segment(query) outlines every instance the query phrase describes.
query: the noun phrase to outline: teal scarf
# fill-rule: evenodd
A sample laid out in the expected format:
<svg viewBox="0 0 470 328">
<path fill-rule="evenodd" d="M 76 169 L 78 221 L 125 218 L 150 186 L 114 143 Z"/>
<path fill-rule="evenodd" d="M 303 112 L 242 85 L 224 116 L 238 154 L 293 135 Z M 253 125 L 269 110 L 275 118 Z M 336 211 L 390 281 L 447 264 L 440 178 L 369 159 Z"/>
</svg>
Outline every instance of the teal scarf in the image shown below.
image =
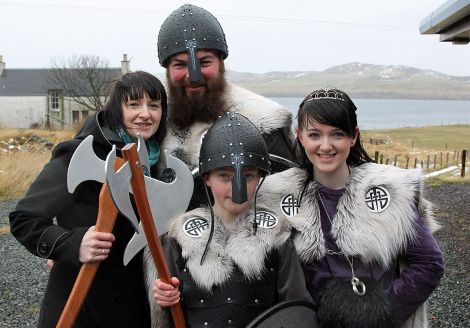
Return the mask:
<svg viewBox="0 0 470 328">
<path fill-rule="evenodd" d="M 151 167 L 156 164 L 159 158 L 160 154 L 160 150 L 159 146 L 155 140 L 154 138 L 149 138 L 145 143 L 148 153 L 149 158 L 150 166 Z M 132 139 L 131 138 L 122 127 L 119 127 L 117 131 L 119 137 L 123 140 L 125 144 L 133 143 Z M 146 176 L 150 176 L 150 169 L 143 165 L 143 172 Z"/>
</svg>

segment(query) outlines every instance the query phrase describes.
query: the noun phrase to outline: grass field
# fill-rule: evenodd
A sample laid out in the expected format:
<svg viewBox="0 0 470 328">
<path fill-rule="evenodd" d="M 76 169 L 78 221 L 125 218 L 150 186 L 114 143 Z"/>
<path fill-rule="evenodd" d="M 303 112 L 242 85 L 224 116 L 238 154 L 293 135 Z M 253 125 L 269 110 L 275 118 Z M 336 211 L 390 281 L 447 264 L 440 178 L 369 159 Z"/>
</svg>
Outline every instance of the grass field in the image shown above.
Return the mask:
<svg viewBox="0 0 470 328">
<path fill-rule="evenodd" d="M 363 144 L 372 158 L 377 150 L 383 157 L 383 164 L 388 159 L 390 165 L 397 159 L 397 166 L 405 167 L 407 158 L 409 158 L 409 168 L 413 168 L 415 157 L 419 166 L 422 160 L 425 171 L 438 170 L 447 165 L 457 165 L 457 156 L 463 149 L 470 150 L 470 125 L 455 125 L 449 126 L 363 131 L 362 136 Z M 0 200 L 17 198 L 22 196 L 43 167 L 50 158 L 52 148 L 44 146 L 41 142 L 46 140 L 55 145 L 60 141 L 72 138 L 75 133 L 73 130 L 59 131 L 32 129 L 0 129 Z M 430 179 L 430 182 L 437 184 L 444 181 L 461 182 L 470 182 L 470 174 L 466 175 L 465 179 L 461 179 L 459 174 L 454 172 Z M 470 166 L 470 155 L 467 155 L 467 166 Z M 11 138 L 16 146 L 11 149 Z M 441 153 L 443 158 L 443 166 L 440 165 Z M 430 162 L 426 169 L 428 157 Z M 438 163 L 434 165 L 434 157 Z"/>
</svg>

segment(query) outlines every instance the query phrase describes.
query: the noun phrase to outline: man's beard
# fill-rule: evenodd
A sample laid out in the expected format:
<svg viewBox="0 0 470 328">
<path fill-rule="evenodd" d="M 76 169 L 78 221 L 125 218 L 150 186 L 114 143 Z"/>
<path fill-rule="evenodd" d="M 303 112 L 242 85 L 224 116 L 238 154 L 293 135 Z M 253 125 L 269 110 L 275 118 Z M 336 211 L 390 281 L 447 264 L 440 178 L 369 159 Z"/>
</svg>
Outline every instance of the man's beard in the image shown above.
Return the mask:
<svg viewBox="0 0 470 328">
<path fill-rule="evenodd" d="M 202 94 L 187 95 L 185 89 L 184 83 L 180 83 L 172 81 L 167 70 L 169 109 L 168 120 L 173 129 L 186 129 L 196 122 L 211 123 L 215 121 L 218 117 L 227 111 L 227 107 L 225 95 L 227 84 L 223 72 L 219 72 L 218 76 L 208 81 L 202 81 L 206 91 Z"/>
</svg>

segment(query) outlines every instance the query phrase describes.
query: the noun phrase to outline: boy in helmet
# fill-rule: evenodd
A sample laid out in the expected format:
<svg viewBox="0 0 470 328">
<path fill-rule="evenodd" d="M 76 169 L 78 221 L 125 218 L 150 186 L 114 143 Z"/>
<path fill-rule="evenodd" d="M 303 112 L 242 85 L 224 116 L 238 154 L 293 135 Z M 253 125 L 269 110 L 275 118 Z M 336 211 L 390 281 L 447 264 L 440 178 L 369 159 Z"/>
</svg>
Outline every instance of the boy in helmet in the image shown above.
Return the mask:
<svg viewBox="0 0 470 328">
<path fill-rule="evenodd" d="M 270 154 L 274 173 L 289 165 L 293 157 L 292 115 L 289 110 L 274 102 L 225 81 L 225 61 L 228 55 L 228 49 L 224 32 L 218 20 L 209 12 L 202 8 L 187 3 L 171 13 L 162 24 L 158 36 L 158 50 L 159 62 L 166 70 L 169 98 L 169 129 L 163 147 L 182 160 L 192 169 L 197 168 L 201 137 L 220 115 L 230 110 L 236 110 L 252 121 L 264 137 Z M 196 188 L 195 193 L 202 191 Z"/>
<path fill-rule="evenodd" d="M 149 263 L 148 273 L 153 270 L 148 276 L 148 282 L 153 285 L 153 295 L 150 299 L 152 311 L 152 327 L 166 327 L 169 323 L 166 312 L 162 308 L 181 302 L 188 327 L 223 327 L 227 326 L 244 327 L 259 314 L 278 302 L 297 299 L 310 300 L 301 267 L 290 238 L 290 226 L 272 214 L 268 209 L 256 208 L 256 193 L 264 178 L 270 171 L 269 155 L 263 138 L 255 126 L 245 117 L 238 113 L 228 112 L 216 121 L 203 138 L 199 160 L 199 169 L 205 183 L 208 206 L 195 209 L 176 219 L 162 242 L 173 277 L 172 286 L 155 279 L 155 268 Z"/>
</svg>

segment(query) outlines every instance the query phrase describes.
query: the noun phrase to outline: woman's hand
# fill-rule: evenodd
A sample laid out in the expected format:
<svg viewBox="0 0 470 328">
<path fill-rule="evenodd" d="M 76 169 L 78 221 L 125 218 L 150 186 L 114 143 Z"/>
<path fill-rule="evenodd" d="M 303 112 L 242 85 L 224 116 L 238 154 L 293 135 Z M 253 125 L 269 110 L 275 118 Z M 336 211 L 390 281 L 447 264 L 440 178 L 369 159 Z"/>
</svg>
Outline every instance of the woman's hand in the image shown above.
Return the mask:
<svg viewBox="0 0 470 328">
<path fill-rule="evenodd" d="M 176 277 L 172 277 L 171 280 L 172 285 L 164 283 L 159 279 L 155 280 L 153 290 L 153 294 L 157 304 L 162 307 L 168 307 L 172 306 L 176 304 L 180 301 L 180 293 L 178 289 L 179 281 Z"/>
<path fill-rule="evenodd" d="M 79 261 L 83 263 L 87 263 L 91 262 L 102 261 L 107 258 L 115 238 L 113 234 L 109 233 L 95 231 L 95 226 L 91 226 L 85 234 L 82 240 L 79 251 Z"/>
</svg>

